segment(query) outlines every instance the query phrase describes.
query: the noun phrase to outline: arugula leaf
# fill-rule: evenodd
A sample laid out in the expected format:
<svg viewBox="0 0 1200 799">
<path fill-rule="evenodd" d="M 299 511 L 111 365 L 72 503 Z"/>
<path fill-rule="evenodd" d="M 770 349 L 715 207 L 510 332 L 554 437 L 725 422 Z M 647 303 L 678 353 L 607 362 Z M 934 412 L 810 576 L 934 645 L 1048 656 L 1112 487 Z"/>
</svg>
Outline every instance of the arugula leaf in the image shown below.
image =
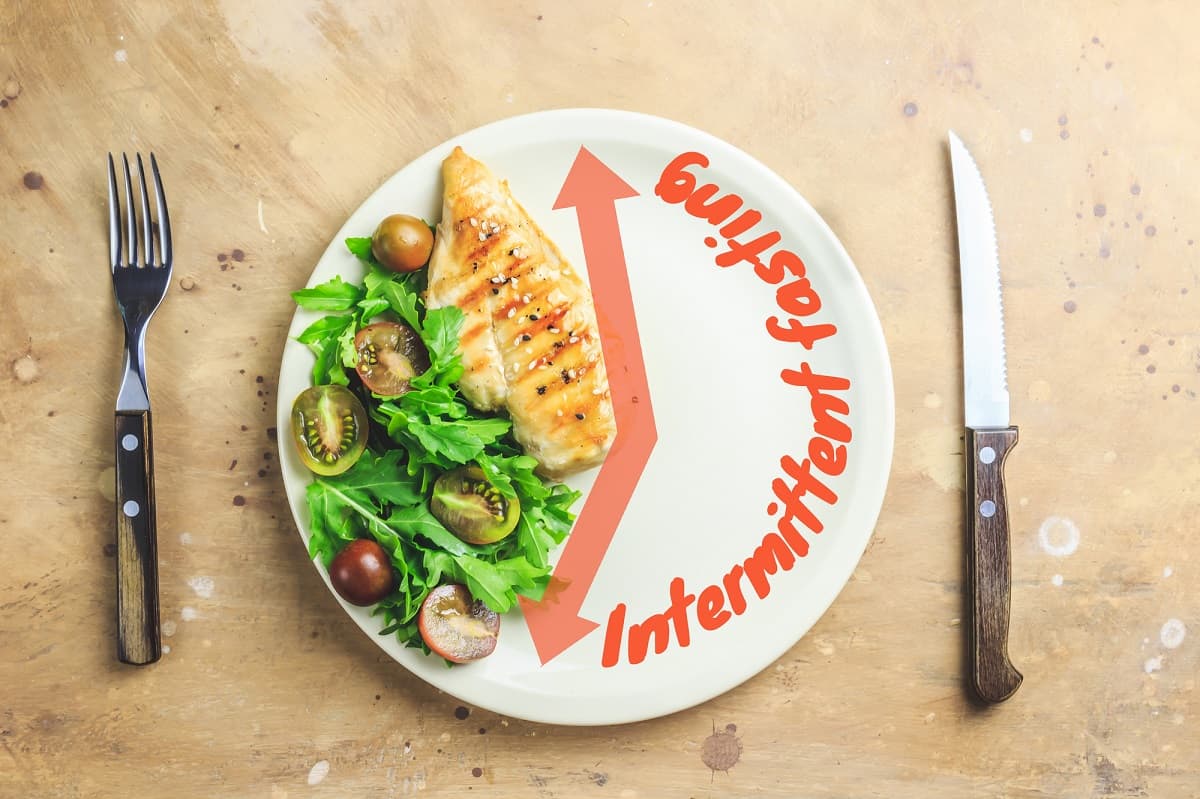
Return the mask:
<svg viewBox="0 0 1200 799">
<path fill-rule="evenodd" d="M 539 579 L 546 576 L 544 570 L 536 568 L 521 555 L 492 563 L 474 558 L 458 556 L 453 559 L 460 571 L 472 596 L 482 601 L 498 613 L 505 613 L 516 605 L 518 593 L 535 592 L 538 599 L 545 584 L 544 579 L 539 585 Z"/>
<path fill-rule="evenodd" d="M 549 577 L 544 568 L 535 566 L 522 556 L 515 556 L 498 561 L 495 566 L 500 575 L 511 585 L 516 593 L 540 600 L 542 591 L 548 583 Z M 536 596 L 531 596 L 528 592 L 537 590 Z"/>
<path fill-rule="evenodd" d="M 411 536 L 421 536 L 447 552 L 457 555 L 473 555 L 472 547 L 458 538 L 443 526 L 441 522 L 431 513 L 426 502 L 419 504 L 394 510 L 389 518 L 390 524 L 404 530 Z"/>
<path fill-rule="evenodd" d="M 465 318 L 463 311 L 456 306 L 447 306 L 427 312 L 424 325 L 421 331 L 423 340 L 430 354 L 431 361 L 443 368 L 458 360 L 459 333 Z"/>
<path fill-rule="evenodd" d="M 338 359 L 342 366 L 347 369 L 354 369 L 358 362 L 358 355 L 355 345 L 355 337 L 356 331 L 354 325 L 349 325 L 339 336 L 337 340 L 337 345 Z"/>
<path fill-rule="evenodd" d="M 357 309 L 358 323 L 360 327 L 368 324 L 376 317 L 385 311 L 390 307 L 388 301 L 382 297 L 368 297 L 358 302 Z"/>
<path fill-rule="evenodd" d="M 327 566 L 346 543 L 356 537 L 349 517 L 318 480 L 306 487 L 306 499 L 310 514 L 311 537 L 309 543 L 310 557 L 320 557 L 323 563 Z"/>
<path fill-rule="evenodd" d="M 456 562 L 451 554 L 442 550 L 429 549 L 424 552 L 423 563 L 430 585 L 436 585 L 446 581 L 457 580 L 462 582 Z"/>
<path fill-rule="evenodd" d="M 349 380 L 344 369 L 338 361 L 338 346 L 331 346 L 325 352 L 319 363 L 324 369 L 324 376 L 320 381 L 343 386 L 349 386 Z M 316 366 L 314 366 L 314 375 L 316 372 Z"/>
<path fill-rule="evenodd" d="M 368 523 L 368 529 L 373 537 L 388 553 L 393 566 L 399 573 L 399 581 L 401 590 L 408 585 L 410 572 L 402 541 L 396 531 L 385 525 Z"/>
<path fill-rule="evenodd" d="M 555 538 L 556 543 L 560 543 L 569 533 L 576 516 L 570 509 L 582 497 L 582 492 L 561 484 L 553 487 L 545 502 L 538 511 L 543 524 Z"/>
<path fill-rule="evenodd" d="M 329 337 L 336 337 L 341 334 L 342 330 L 353 322 L 352 316 L 344 315 L 331 315 L 320 318 L 304 330 L 295 340 L 311 347 Z"/>
<path fill-rule="evenodd" d="M 393 312 L 416 331 L 421 332 L 421 324 L 417 307 L 419 298 L 417 294 L 408 290 L 403 283 L 394 280 L 381 284 L 380 290 Z"/>
<path fill-rule="evenodd" d="M 404 453 L 399 450 L 392 450 L 378 457 L 366 452 L 350 470 L 335 478 L 323 478 L 328 482 L 336 484 L 347 490 L 363 491 L 381 505 L 391 504 L 401 506 L 414 505 L 423 501 L 423 494 L 419 482 L 405 472 L 400 463 Z"/>
<path fill-rule="evenodd" d="M 410 384 L 411 390 L 403 396 L 404 407 L 413 412 L 424 413 L 431 417 L 445 416 L 451 419 L 462 419 L 468 415 L 469 409 L 459 398 L 455 390 L 447 386 L 429 384 L 425 381 L 411 380 Z"/>
<path fill-rule="evenodd" d="M 534 471 L 538 464 L 537 460 L 527 455 L 506 456 L 497 454 L 477 456 L 479 463 L 489 477 L 506 496 L 521 496 L 531 502 L 539 503 L 550 495 L 550 491 Z"/>
<path fill-rule="evenodd" d="M 365 295 L 367 299 L 378 298 L 382 298 L 382 294 L 383 288 L 387 283 L 392 282 L 395 277 L 394 273 L 388 272 L 377 266 L 372 266 L 364 276 L 363 284 L 365 289 Z"/>
<path fill-rule="evenodd" d="M 455 464 L 463 464 L 473 461 L 483 453 L 485 447 L 510 430 L 512 424 L 506 420 L 497 418 L 465 419 L 450 421 L 436 420 L 424 421 L 417 415 L 410 415 L 405 431 L 416 438 L 429 453 L 443 456 Z"/>
<path fill-rule="evenodd" d="M 340 347 L 339 339 L 348 331 L 353 335 L 354 321 L 352 315 L 331 315 L 320 318 L 308 327 L 297 337 L 297 341 L 306 345 L 316 356 L 312 372 L 312 380 L 314 384 L 336 383 L 344 385 L 348 382 L 344 373 L 337 366 Z"/>
<path fill-rule="evenodd" d="M 363 289 L 357 285 L 343 281 L 339 275 L 317 286 L 296 291 L 291 295 L 296 304 L 309 310 L 326 311 L 343 311 L 351 309 L 363 296 Z"/>
<path fill-rule="evenodd" d="M 345 245 L 350 252 L 360 259 L 369 263 L 374 263 L 371 247 L 372 241 L 371 237 L 350 237 L 345 239 Z"/>
<path fill-rule="evenodd" d="M 549 564 L 549 552 L 555 544 L 555 540 L 545 528 L 532 522 L 530 511 L 524 511 L 519 518 L 515 535 L 522 553 L 530 563 L 539 568 L 546 569 Z"/>
<path fill-rule="evenodd" d="M 469 591 L 473 597 L 482 601 L 490 608 L 498 613 L 507 612 L 517 601 L 511 585 L 493 564 L 475 558 L 459 556 L 454 561 Z"/>
</svg>

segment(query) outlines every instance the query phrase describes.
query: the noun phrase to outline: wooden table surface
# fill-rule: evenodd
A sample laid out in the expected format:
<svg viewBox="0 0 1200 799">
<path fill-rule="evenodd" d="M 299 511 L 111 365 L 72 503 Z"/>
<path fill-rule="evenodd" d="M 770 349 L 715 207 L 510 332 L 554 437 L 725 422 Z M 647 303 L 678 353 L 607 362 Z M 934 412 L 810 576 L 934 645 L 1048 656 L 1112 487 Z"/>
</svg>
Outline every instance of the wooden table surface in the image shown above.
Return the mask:
<svg viewBox="0 0 1200 799">
<path fill-rule="evenodd" d="M 573 9 L 559 3 L 111 2 L 9 0 L 0 23 L 0 177 L 5 227 L 0 253 L 2 424 L 8 468 L 0 514 L 0 797 L 91 797 L 514 796 L 717 797 L 1200 797 L 1200 537 L 1198 533 L 1200 382 L 1200 58 L 1194 42 L 1200 15 L 1193 3 L 830 3 L 618 2 Z M 477 125 L 526 111 L 584 105 L 642 110 L 693 124 L 748 150 L 794 184 L 828 220 L 857 262 L 882 318 L 895 373 L 897 438 L 891 481 L 874 538 L 854 577 L 819 624 L 779 661 L 738 689 L 694 709 L 638 725 L 588 729 L 534 725 L 461 705 L 396 666 L 350 623 L 302 555 L 275 462 L 274 382 L 296 289 L 350 211 L 384 179 L 426 149 Z M 945 131 L 953 126 L 969 144 L 989 181 L 1002 253 L 1013 412 L 1023 438 L 1009 462 L 1014 574 L 1011 651 L 1026 683 L 1008 704 L 981 711 L 963 699 L 961 410 L 957 267 Z M 155 402 L 164 659 L 149 669 L 124 668 L 114 660 L 112 414 L 121 345 L 107 268 L 102 157 L 110 149 L 155 149 L 164 161 L 176 234 L 176 281 L 149 334 L 150 383 Z"/>
</svg>

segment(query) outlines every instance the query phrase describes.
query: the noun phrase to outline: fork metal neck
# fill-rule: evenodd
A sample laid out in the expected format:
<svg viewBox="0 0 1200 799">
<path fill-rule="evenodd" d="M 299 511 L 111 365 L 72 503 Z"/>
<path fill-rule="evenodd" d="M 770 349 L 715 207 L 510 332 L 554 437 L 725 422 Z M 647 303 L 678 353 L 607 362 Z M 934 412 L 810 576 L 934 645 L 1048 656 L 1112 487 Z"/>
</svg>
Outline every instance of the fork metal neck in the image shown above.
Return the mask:
<svg viewBox="0 0 1200 799">
<path fill-rule="evenodd" d="M 149 411 L 148 389 L 145 374 L 145 341 L 146 325 L 141 325 L 138 330 L 131 335 L 131 331 L 126 326 L 125 345 L 126 353 L 123 378 L 116 402 L 116 411 Z"/>
</svg>

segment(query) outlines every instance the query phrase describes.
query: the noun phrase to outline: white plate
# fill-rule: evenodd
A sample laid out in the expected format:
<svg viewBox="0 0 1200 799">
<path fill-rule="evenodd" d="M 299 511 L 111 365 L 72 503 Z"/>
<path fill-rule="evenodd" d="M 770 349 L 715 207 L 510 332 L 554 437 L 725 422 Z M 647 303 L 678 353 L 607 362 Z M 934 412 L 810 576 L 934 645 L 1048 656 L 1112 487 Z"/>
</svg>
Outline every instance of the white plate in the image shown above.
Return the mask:
<svg viewBox="0 0 1200 799">
<path fill-rule="evenodd" d="M 627 112 L 583 109 L 551 111 L 504 120 L 462 135 L 427 152 L 388 180 L 352 214 L 319 261 L 309 286 L 339 275 L 358 280 L 362 270 L 342 244 L 344 237 L 369 235 L 380 218 L 398 212 L 440 218 L 440 163 L 456 144 L 491 166 L 577 268 L 586 269 L 575 210 L 551 210 L 580 146 L 585 146 L 641 194 L 616 203 L 659 438 L 581 612 L 602 627 L 542 666 L 519 611 L 503 617 L 500 644 L 491 658 L 448 670 L 440 659 L 401 647 L 366 610 L 342 603 L 347 613 L 390 656 L 420 677 L 464 701 L 512 717 L 561 724 L 612 724 L 652 718 L 696 705 L 741 683 L 780 657 L 815 623 L 848 580 L 871 535 L 885 491 L 893 447 L 893 388 L 884 339 L 872 303 L 848 254 L 818 214 L 792 187 L 753 158 L 719 139 L 675 122 Z M 619 602 L 628 605 L 628 622 L 638 622 L 669 607 L 668 584 L 678 576 L 695 595 L 745 561 L 777 523 L 768 510 L 783 454 L 805 458 L 815 429 L 809 391 L 782 381 L 781 369 L 796 369 L 806 361 L 817 374 L 848 378 L 851 388 L 829 393 L 848 401 L 851 433 L 844 472 L 823 482 L 839 496 L 835 504 L 805 498 L 825 528 L 819 535 L 804 531 L 811 550 L 791 568 L 769 576 L 770 593 L 762 599 L 743 581 L 746 609 L 715 630 L 701 629 L 690 606 L 688 647 L 680 647 L 673 634 L 666 652 L 606 669 L 600 662 L 608 614 Z M 806 348 L 769 337 L 764 321 L 777 312 L 775 290 L 744 263 L 721 269 L 703 240 L 716 228 L 654 194 L 667 163 L 689 150 L 705 154 L 712 164 L 692 171 L 761 211 L 764 218 L 742 241 L 773 230 L 783 235 L 780 245 L 800 255 L 823 307 L 804 322 L 834 324 L 838 333 Z M 293 514 L 305 542 L 309 535 L 303 489 L 310 479 L 288 440 L 290 403 L 307 385 L 312 356 L 293 338 L 318 315 L 300 310 L 293 320 L 280 368 L 278 416 L 282 470 Z M 569 481 L 586 490 L 594 473 Z"/>
</svg>

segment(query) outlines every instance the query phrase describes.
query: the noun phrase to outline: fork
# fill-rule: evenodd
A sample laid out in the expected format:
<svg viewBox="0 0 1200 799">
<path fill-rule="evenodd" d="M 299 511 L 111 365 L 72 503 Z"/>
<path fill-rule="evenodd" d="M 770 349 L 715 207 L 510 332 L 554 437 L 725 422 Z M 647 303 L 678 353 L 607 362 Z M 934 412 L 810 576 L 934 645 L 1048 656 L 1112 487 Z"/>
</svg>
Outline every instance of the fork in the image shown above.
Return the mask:
<svg viewBox="0 0 1200 799">
<path fill-rule="evenodd" d="M 136 214 L 129 159 L 122 153 L 126 205 L 122 227 L 122 210 L 112 154 L 108 155 L 108 197 L 110 260 L 115 298 L 124 324 L 126 358 L 123 378 L 116 403 L 115 417 L 117 610 L 118 656 L 123 663 L 142 665 L 156 662 L 161 656 L 159 617 L 157 550 L 150 407 L 145 372 L 145 338 L 147 325 L 166 293 L 172 275 L 172 242 L 168 213 L 157 162 L 152 152 L 150 158 L 156 209 L 154 223 L 151 219 L 145 171 L 140 153 L 136 155 L 140 200 L 140 216 Z M 139 262 L 139 237 L 142 243 L 142 257 Z"/>
</svg>

